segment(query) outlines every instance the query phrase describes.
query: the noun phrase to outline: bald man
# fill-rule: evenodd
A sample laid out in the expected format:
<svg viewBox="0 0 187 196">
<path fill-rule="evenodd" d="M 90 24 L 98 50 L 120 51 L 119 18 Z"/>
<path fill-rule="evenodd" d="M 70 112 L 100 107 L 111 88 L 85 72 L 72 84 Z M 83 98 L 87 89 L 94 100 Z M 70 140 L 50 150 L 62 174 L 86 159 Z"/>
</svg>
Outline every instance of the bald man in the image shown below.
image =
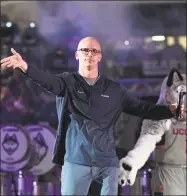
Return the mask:
<svg viewBox="0 0 187 196">
<path fill-rule="evenodd" d="M 29 66 L 15 50 L 11 49 L 13 55 L 1 60 L 1 66 L 17 68 L 28 77 L 45 89 L 55 94 L 57 98 L 56 102 L 58 118 L 59 122 L 53 156 L 53 163 L 63 165 L 61 178 L 62 182 L 61 191 L 62 195 L 87 195 L 91 182 L 97 180 L 102 181 L 101 195 L 117 195 L 118 189 L 119 160 L 116 154 L 113 133 L 113 129 L 118 118 L 122 112 L 148 119 L 158 120 L 172 118 L 176 109 L 176 105 L 165 106 L 146 103 L 139 100 L 129 95 L 126 89 L 119 84 L 107 78 L 99 73 L 98 69 L 98 65 L 102 58 L 101 47 L 98 41 L 92 37 L 86 37 L 79 42 L 75 56 L 79 64 L 78 72 L 72 73 L 63 73 L 58 75 L 54 75 L 47 71 L 40 70 L 37 67 Z"/>
</svg>

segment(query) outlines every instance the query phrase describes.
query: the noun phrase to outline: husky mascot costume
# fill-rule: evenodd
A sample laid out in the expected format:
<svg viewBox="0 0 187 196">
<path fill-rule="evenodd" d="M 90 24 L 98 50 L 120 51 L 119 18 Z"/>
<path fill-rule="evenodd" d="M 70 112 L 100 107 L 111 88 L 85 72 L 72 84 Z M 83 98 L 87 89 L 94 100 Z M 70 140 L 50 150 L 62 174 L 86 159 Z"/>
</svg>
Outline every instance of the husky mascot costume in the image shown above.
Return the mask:
<svg viewBox="0 0 187 196">
<path fill-rule="evenodd" d="M 137 172 L 145 163 L 148 159 L 150 155 L 153 151 L 155 166 L 152 177 L 152 195 L 186 195 L 186 127 L 186 75 L 180 74 L 178 70 L 173 69 L 169 74 L 164 80 L 162 84 L 158 104 L 164 104 L 177 103 L 180 96 L 180 100 L 184 106 L 184 114 L 183 118 L 176 118 L 164 120 L 156 121 L 148 120 L 144 120 L 142 125 L 141 132 L 140 136 L 133 150 L 129 151 L 126 157 L 122 158 L 120 161 L 120 169 L 119 184 L 123 186 L 126 184 L 132 185 L 134 184 Z"/>
</svg>

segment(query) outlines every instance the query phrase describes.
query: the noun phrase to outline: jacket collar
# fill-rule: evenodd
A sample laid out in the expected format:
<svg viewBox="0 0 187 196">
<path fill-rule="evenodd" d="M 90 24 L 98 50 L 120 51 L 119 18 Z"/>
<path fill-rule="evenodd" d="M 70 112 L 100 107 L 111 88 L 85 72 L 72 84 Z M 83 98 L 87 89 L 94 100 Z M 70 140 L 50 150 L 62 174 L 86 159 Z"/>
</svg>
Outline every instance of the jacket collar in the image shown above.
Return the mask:
<svg viewBox="0 0 187 196">
<path fill-rule="evenodd" d="M 97 80 L 94 85 L 89 85 L 81 75 L 77 72 L 76 72 L 72 75 L 74 75 L 75 79 L 79 81 L 80 85 L 84 87 L 85 89 L 89 91 L 94 88 L 100 89 L 99 90 L 101 93 L 105 87 L 106 83 L 106 77 L 100 74 L 99 73 L 99 78 Z"/>
</svg>

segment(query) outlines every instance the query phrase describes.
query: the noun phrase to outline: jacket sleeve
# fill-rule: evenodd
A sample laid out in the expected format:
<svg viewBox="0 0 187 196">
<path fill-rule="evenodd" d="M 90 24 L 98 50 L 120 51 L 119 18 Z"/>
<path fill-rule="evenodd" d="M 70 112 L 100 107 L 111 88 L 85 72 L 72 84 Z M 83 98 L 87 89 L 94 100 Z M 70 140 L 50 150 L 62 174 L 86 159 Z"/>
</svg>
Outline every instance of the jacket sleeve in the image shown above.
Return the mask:
<svg viewBox="0 0 187 196">
<path fill-rule="evenodd" d="M 123 88 L 121 91 L 121 104 L 124 112 L 128 114 L 144 118 L 144 119 L 159 120 L 165 119 L 169 119 L 174 117 L 174 114 L 170 111 L 169 106 L 156 104 L 153 104 L 142 101 L 132 96 L 128 93 L 126 89 Z"/>
<path fill-rule="evenodd" d="M 22 73 L 28 77 L 34 82 L 38 84 L 40 86 L 46 90 L 51 92 L 55 94 L 55 95 L 59 95 L 63 96 L 66 87 L 65 78 L 66 73 L 61 73 L 63 74 L 57 75 L 53 74 L 48 71 L 40 69 L 34 66 L 30 66 L 29 64 L 27 72 L 25 73 L 18 68 L 15 69 L 19 69 Z"/>
<path fill-rule="evenodd" d="M 162 137 L 167 130 L 169 130 L 170 124 L 171 126 L 171 122 L 170 120 L 152 121 L 148 120 L 144 120 L 143 123 L 141 131 L 141 134 L 133 150 L 129 151 L 126 157 L 125 158 L 132 166 L 133 167 L 137 167 L 135 168 L 140 169 L 145 163 L 148 159 L 150 155 L 154 150 L 157 142 L 161 141 Z"/>
</svg>

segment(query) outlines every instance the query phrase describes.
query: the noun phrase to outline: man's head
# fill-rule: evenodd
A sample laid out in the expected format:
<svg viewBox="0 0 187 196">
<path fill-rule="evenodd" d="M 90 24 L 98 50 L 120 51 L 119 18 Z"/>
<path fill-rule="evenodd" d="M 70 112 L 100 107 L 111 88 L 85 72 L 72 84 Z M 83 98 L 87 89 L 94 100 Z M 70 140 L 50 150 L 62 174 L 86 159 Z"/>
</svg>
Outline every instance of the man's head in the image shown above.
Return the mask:
<svg viewBox="0 0 187 196">
<path fill-rule="evenodd" d="M 86 37 L 79 42 L 76 53 L 75 54 L 76 59 L 79 60 L 79 69 L 82 69 L 90 71 L 93 70 L 98 69 L 98 64 L 101 60 L 102 59 L 101 48 L 99 41 L 93 37 Z"/>
</svg>

